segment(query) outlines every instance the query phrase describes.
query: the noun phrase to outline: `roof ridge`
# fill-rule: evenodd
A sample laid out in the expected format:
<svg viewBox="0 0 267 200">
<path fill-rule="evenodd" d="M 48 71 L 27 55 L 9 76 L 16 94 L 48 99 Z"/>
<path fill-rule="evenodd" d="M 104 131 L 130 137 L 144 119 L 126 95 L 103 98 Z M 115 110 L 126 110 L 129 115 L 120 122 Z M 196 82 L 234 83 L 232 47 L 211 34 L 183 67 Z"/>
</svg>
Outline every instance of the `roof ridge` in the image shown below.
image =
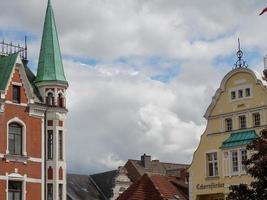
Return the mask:
<svg viewBox="0 0 267 200">
<path fill-rule="evenodd" d="M 149 178 L 149 179 L 153 185 L 156 190 L 159 194 L 162 199 L 163 200 L 164 200 L 164 198 L 159 189 L 159 188 L 154 182 L 151 177 L 153 175 L 147 177 Z M 154 174 L 154 176 L 155 176 L 155 175 Z"/>
</svg>

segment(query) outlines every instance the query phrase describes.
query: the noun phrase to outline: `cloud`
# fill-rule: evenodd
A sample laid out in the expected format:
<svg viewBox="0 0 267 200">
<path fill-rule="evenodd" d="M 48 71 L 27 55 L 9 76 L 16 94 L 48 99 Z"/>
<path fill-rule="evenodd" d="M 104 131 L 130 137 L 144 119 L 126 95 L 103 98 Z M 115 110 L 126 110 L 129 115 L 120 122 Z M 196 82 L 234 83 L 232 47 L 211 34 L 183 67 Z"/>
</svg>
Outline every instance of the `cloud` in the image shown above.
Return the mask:
<svg viewBox="0 0 267 200">
<path fill-rule="evenodd" d="M 197 146 L 199 138 L 205 127 L 206 121 L 202 117 L 223 76 L 231 69 L 235 61 L 234 55 L 237 48 L 237 37 L 241 37 L 241 44 L 245 56 L 250 54 L 248 64 L 254 69 L 261 70 L 262 63 L 259 59 L 267 50 L 265 43 L 265 28 L 267 24 L 266 15 L 259 17 L 258 12 L 266 5 L 260 0 L 225 1 L 217 0 L 192 0 L 188 1 L 166 0 L 90 0 L 68 1 L 58 0 L 52 1 L 56 17 L 66 73 L 70 86 L 68 90 L 68 105 L 69 111 L 67 129 L 68 170 L 75 172 L 93 173 L 115 168 L 130 158 L 138 159 L 141 154 L 145 153 L 150 154 L 155 158 L 168 162 L 190 162 L 194 150 Z M 7 1 L 1 0 L 0 23 L 0 36 L 7 40 L 23 38 L 24 34 L 29 35 L 29 56 L 32 69 L 35 70 L 40 46 L 41 34 L 46 5 L 46 1 L 36 0 L 21 1 L 11 0 Z"/>
<path fill-rule="evenodd" d="M 76 170 L 76 165 L 83 165 L 82 170 L 86 172 L 102 171 L 113 167 L 117 164 L 123 164 L 129 158 L 137 158 L 145 152 L 166 161 L 181 162 L 189 162 L 192 155 L 192 149 L 197 145 L 199 137 L 204 128 L 203 124 L 198 124 L 193 121 L 186 121 L 179 116 L 176 109 L 182 111 L 178 105 L 183 104 L 179 97 L 170 85 L 153 80 L 142 74 L 138 74 L 117 69 L 105 68 L 105 66 L 99 66 L 93 67 L 68 61 L 66 61 L 65 66 L 70 85 L 68 96 L 69 101 L 68 105 L 69 109 L 68 126 L 68 139 L 67 146 L 71 147 L 75 144 L 79 147 L 74 150 L 68 147 L 68 157 L 69 169 Z M 182 106 L 189 108 L 190 104 Z M 200 113 L 194 113 L 197 115 L 201 114 L 201 110 Z"/>
</svg>

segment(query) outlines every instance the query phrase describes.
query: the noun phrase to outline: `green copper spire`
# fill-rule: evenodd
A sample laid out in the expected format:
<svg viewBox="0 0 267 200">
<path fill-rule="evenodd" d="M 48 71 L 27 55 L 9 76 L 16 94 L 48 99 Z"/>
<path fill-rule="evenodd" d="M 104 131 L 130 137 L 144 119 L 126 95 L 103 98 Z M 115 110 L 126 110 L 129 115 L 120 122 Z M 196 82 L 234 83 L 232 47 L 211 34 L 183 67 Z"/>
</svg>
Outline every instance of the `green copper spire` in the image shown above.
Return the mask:
<svg viewBox="0 0 267 200">
<path fill-rule="evenodd" d="M 48 2 L 43 30 L 42 40 L 40 52 L 36 79 L 35 80 L 36 83 L 41 82 L 58 81 L 67 84 L 67 82 L 65 76 L 63 67 L 61 54 L 56 25 L 53 11 L 52 7 L 51 2 L 52 1 L 48 0 Z"/>
</svg>

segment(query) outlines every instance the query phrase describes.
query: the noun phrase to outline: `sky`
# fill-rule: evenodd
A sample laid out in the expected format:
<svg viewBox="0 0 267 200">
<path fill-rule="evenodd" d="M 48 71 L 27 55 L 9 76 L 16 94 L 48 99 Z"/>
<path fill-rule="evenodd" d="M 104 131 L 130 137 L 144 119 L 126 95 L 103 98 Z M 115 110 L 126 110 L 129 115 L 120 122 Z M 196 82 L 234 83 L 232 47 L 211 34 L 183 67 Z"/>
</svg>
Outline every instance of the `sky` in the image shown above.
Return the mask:
<svg viewBox="0 0 267 200">
<path fill-rule="evenodd" d="M 250 68 L 259 72 L 263 71 L 263 58 L 267 51 L 267 14 L 259 16 L 260 11 L 267 6 L 267 1 L 259 0 L 146 0 L 52 0 L 56 20 L 66 76 L 69 82 L 67 97 L 68 112 L 66 140 L 68 172 L 90 174 L 115 169 L 130 159 L 140 159 L 141 155 L 145 153 L 164 162 L 191 163 L 193 153 L 206 126 L 206 121 L 203 116 L 224 75 L 232 69 L 236 61 L 237 41 L 239 37 L 245 60 Z M 39 53 L 44 16 L 47 2 L 43 0 L 0 0 L 1 9 L 0 16 L 0 40 L 22 43 L 24 35 L 28 35 L 28 50 L 31 69 L 35 72 Z"/>
</svg>

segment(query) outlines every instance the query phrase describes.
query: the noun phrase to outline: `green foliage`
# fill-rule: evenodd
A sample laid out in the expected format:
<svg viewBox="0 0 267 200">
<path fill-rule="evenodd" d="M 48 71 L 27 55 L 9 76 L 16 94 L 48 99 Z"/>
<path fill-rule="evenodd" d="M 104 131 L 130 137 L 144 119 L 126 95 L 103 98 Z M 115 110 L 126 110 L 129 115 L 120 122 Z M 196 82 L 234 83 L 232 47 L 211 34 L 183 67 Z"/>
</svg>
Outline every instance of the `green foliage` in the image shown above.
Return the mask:
<svg viewBox="0 0 267 200">
<path fill-rule="evenodd" d="M 252 152 L 252 156 L 244 163 L 247 167 L 247 173 L 251 175 L 254 179 L 254 181 L 249 185 L 242 184 L 235 186 L 231 186 L 230 188 L 231 192 L 228 196 L 227 200 L 266 200 L 267 198 L 267 129 L 264 129 L 261 133 L 259 138 L 254 140 L 252 143 L 247 146 L 247 150 Z"/>
</svg>

